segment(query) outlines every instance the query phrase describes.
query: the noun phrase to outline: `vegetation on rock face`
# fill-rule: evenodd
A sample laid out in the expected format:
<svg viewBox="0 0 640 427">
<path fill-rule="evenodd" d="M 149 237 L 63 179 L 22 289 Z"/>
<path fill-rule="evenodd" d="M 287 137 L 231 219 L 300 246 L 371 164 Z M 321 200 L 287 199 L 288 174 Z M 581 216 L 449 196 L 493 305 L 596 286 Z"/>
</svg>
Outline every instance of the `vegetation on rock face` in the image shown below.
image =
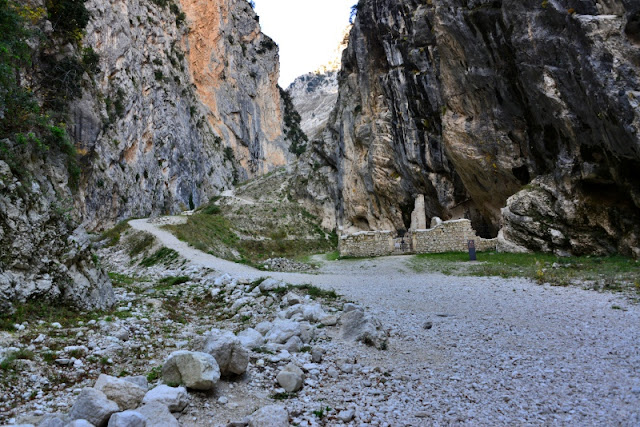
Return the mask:
<svg viewBox="0 0 640 427">
<path fill-rule="evenodd" d="M 53 33 L 46 45 L 55 51 L 55 45 L 71 42 L 78 43 L 90 18 L 82 0 L 50 0 L 46 3 L 47 11 L 7 0 L 0 0 L 0 87 L 0 158 L 7 162 L 14 173 L 21 177 L 25 172 L 19 158 L 25 150 L 32 149 L 42 154 L 46 152 L 60 153 L 66 155 L 71 187 L 77 184 L 80 173 L 75 147 L 66 133 L 65 113 L 68 102 L 81 94 L 81 79 L 84 72 L 98 72 L 98 56 L 92 49 L 85 49 L 82 55 L 68 55 L 61 58 L 59 54 L 45 54 L 43 49 L 33 49 L 28 42 L 41 36 L 37 26 L 46 16 L 53 26 Z M 36 69 L 28 74 L 38 77 L 28 80 L 23 77 L 28 67 Z M 41 98 L 33 96 L 36 90 Z"/>
<path fill-rule="evenodd" d="M 290 95 L 286 91 L 279 87 L 280 95 L 284 105 L 284 119 L 286 138 L 291 144 L 288 150 L 298 157 L 306 151 L 308 138 L 300 126 L 301 116 L 296 110 Z"/>
</svg>

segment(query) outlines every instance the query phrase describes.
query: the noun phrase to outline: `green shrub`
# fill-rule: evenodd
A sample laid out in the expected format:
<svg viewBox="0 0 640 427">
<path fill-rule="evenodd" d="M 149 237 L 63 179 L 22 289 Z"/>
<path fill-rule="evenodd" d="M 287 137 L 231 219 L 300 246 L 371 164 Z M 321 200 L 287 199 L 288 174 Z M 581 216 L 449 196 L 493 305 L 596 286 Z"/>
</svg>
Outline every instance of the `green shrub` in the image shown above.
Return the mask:
<svg viewBox="0 0 640 427">
<path fill-rule="evenodd" d="M 47 0 L 46 4 L 48 13 L 48 19 L 52 24 L 55 32 L 68 39 L 74 40 L 80 40 L 83 31 L 89 22 L 89 13 L 85 6 L 85 0 Z"/>
</svg>

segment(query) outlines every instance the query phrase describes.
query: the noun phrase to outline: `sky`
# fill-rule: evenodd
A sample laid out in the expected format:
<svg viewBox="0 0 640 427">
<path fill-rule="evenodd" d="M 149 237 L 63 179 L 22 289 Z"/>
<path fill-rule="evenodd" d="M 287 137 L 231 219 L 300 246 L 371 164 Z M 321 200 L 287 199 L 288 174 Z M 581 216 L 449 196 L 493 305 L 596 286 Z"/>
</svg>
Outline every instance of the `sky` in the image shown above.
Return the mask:
<svg viewBox="0 0 640 427">
<path fill-rule="evenodd" d="M 286 88 L 296 77 L 311 72 L 331 59 L 332 53 L 338 45 L 343 31 L 349 23 L 350 9 L 358 0 L 255 0 L 255 9 L 260 18 L 261 31 L 269 36 L 279 45 L 280 61 L 280 76 L 279 83 L 281 87 Z"/>
</svg>

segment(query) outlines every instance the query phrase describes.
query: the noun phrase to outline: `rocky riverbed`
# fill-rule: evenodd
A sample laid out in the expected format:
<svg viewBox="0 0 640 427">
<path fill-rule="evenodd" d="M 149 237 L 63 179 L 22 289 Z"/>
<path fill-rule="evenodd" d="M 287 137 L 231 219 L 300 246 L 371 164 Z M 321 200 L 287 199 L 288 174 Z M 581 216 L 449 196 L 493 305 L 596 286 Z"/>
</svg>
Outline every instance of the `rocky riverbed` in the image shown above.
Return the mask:
<svg viewBox="0 0 640 427">
<path fill-rule="evenodd" d="M 1 382 L 0 423 L 29 423 L 37 425 L 67 425 L 91 399 L 103 402 L 122 400 L 106 384 L 122 379 L 141 388 L 130 407 L 153 420 L 174 420 L 181 425 L 260 425 L 266 419 L 301 425 L 561 424 L 566 425 L 605 424 L 637 425 L 640 421 L 640 338 L 638 330 L 640 309 L 614 294 L 538 285 L 525 280 L 456 277 L 410 272 L 403 257 L 327 262 L 314 274 L 266 273 L 239 268 L 230 275 L 216 269 L 216 259 L 184 250 L 152 226 L 148 228 L 160 242 L 132 261 L 125 244 L 100 251 L 100 257 L 115 282 L 118 307 L 112 313 L 93 313 L 56 322 L 28 320 L 0 338 L 4 361 Z M 206 390 L 179 387 L 194 378 L 170 376 L 166 361 L 178 351 L 187 352 L 206 375 L 198 380 Z M 161 243 L 170 255 L 146 268 L 139 263 L 159 252 Z M 158 409 L 153 411 L 157 394 L 172 396 Z M 59 418 L 58 424 L 41 422 L 50 413 Z M 224 371 L 233 364 L 240 373 Z M 218 354 L 221 347 L 234 357 Z M 215 374 L 214 362 L 220 372 L 220 380 Z"/>
</svg>

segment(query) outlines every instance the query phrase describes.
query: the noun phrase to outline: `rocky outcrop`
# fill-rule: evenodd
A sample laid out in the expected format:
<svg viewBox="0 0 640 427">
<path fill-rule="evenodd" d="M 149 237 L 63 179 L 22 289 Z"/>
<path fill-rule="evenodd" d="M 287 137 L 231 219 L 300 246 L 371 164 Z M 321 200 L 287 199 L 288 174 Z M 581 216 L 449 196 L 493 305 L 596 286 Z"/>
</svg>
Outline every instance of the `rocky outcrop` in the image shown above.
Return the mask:
<svg viewBox="0 0 640 427">
<path fill-rule="evenodd" d="M 470 218 L 481 236 L 495 236 L 504 223 L 503 236 L 531 249 L 575 253 L 630 253 L 640 246 L 640 182 L 636 171 L 640 164 L 640 111 L 637 106 L 640 52 L 638 23 L 640 4 L 622 0 L 583 2 L 568 0 L 550 2 L 528 1 L 398 0 L 362 1 L 358 5 L 358 14 L 342 64 L 338 103 L 321 138 L 315 141 L 308 165 L 322 160 L 318 168 L 334 172 L 335 189 L 337 223 L 347 232 L 372 229 L 409 229 L 415 194 L 425 194 L 426 217 Z"/>
<path fill-rule="evenodd" d="M 30 178 L 17 178 L 6 163 L 0 160 L 0 311 L 8 312 L 14 302 L 23 302 L 31 297 L 64 302 L 84 309 L 108 309 L 115 303 L 115 296 L 108 276 L 98 267 L 92 256 L 91 244 L 86 233 L 71 220 L 72 201 L 57 182 L 66 182 L 67 174 L 64 159 L 60 156 L 50 156 L 45 163 L 44 159 L 34 156 L 29 159 L 34 162 L 31 166 L 48 174 L 29 174 Z"/>
</svg>

